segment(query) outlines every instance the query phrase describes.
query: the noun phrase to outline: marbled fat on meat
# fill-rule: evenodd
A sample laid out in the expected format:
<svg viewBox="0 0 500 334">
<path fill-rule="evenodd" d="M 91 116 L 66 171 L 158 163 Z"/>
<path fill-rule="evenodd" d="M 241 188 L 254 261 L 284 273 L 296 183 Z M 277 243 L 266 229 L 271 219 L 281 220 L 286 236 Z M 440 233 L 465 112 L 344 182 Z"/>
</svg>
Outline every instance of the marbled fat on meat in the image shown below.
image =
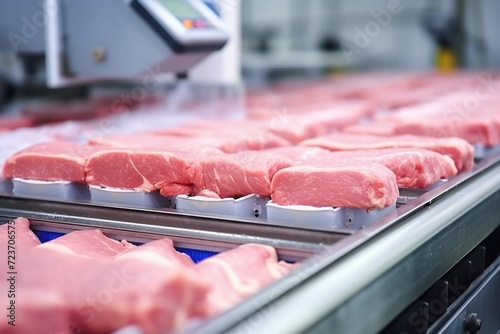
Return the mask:
<svg viewBox="0 0 500 334">
<path fill-rule="evenodd" d="M 188 174 L 188 169 L 196 162 L 209 155 L 203 151 L 181 152 L 169 152 L 164 150 L 143 148 L 125 149 L 115 149 L 98 152 L 89 158 L 85 167 L 87 185 L 142 191 L 149 192 L 159 190 L 165 196 L 173 196 L 183 194 L 189 195 L 193 193 L 192 182 Z"/>
<path fill-rule="evenodd" d="M 275 155 L 275 154 L 264 153 L 257 151 L 248 151 L 234 154 L 218 155 L 203 159 L 193 165 L 189 172 L 193 181 L 197 194 L 204 190 L 210 192 L 212 196 L 221 198 L 236 197 L 252 194 L 267 196 L 271 193 L 270 186 L 271 180 L 277 171 L 288 166 L 293 165 L 291 161 Z"/>
</svg>

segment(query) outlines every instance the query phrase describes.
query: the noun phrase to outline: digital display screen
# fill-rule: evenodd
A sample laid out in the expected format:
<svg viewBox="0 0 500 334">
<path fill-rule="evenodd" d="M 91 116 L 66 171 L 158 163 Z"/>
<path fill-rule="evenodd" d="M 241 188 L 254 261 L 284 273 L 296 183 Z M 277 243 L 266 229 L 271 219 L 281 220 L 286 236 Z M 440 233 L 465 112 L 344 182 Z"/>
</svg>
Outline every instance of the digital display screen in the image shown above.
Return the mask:
<svg viewBox="0 0 500 334">
<path fill-rule="evenodd" d="M 202 18 L 199 12 L 185 0 L 158 0 L 171 14 L 180 19 L 195 19 Z"/>
</svg>

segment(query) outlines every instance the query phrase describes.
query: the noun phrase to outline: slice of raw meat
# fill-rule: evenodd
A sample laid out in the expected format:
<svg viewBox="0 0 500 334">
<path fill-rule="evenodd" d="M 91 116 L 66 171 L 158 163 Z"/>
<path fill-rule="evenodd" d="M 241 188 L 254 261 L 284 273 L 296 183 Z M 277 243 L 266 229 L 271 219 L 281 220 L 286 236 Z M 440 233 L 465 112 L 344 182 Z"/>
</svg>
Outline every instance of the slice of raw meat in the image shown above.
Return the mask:
<svg viewBox="0 0 500 334">
<path fill-rule="evenodd" d="M 422 149 L 400 148 L 396 149 L 363 150 L 355 151 L 332 152 L 330 156 L 317 158 L 316 160 L 321 163 L 330 163 L 334 164 L 340 162 L 351 163 L 355 164 L 360 162 L 375 163 L 383 165 L 393 171 L 396 176 L 398 186 L 404 188 L 426 188 L 431 185 L 442 179 L 448 178 L 457 174 L 457 170 L 451 158 L 447 156 L 434 152 Z"/>
<path fill-rule="evenodd" d="M 396 202 L 399 193 L 395 175 L 391 170 L 379 164 L 359 162 L 343 163 L 324 163 L 319 162 L 293 166 L 280 170 L 274 176 L 271 183 L 272 199 L 274 203 L 281 205 L 303 205 L 321 207 L 345 207 L 369 209 L 382 209 Z"/>
<path fill-rule="evenodd" d="M 22 292 L 17 295 L 15 300 L 16 302 L 15 308 L 16 313 L 14 322 L 15 326 L 9 325 L 10 318 L 8 316 L 5 321 L 0 322 L 0 333 L 5 334 L 17 334 L 21 333 L 40 334 L 56 333 L 59 334 L 71 334 L 75 333 L 73 330 L 75 325 L 71 317 L 71 311 L 67 308 L 67 303 L 61 295 L 57 291 L 46 290 L 34 287 L 30 288 L 23 287 Z M 1 305 L 8 305 L 7 293 L 2 293 L 0 300 Z"/>
<path fill-rule="evenodd" d="M 8 241 L 13 238 L 15 241 L 15 247 L 23 248 L 27 248 L 36 246 L 40 244 L 40 242 L 36 235 L 31 231 L 29 221 L 25 218 L 20 217 L 16 219 L 4 224 L 0 225 L 0 244 L 5 250 L 7 249 Z"/>
<path fill-rule="evenodd" d="M 364 116 L 364 113 L 354 111 L 350 112 L 340 112 L 333 110 L 326 110 L 324 111 L 308 112 L 298 115 L 289 115 L 288 118 L 283 118 L 282 122 L 288 122 L 288 126 L 284 126 L 279 123 L 276 125 L 268 128 L 273 132 L 288 140 L 291 143 L 295 144 L 303 140 L 317 136 L 323 135 L 334 130 L 339 130 L 348 125 L 355 124 L 361 120 Z"/>
<path fill-rule="evenodd" d="M 360 124 L 348 126 L 343 129 L 342 132 L 345 133 L 363 135 L 391 136 L 395 134 L 395 123 L 375 122 L 370 122 L 368 123 Z"/>
<path fill-rule="evenodd" d="M 30 127 L 34 126 L 35 122 L 34 121 L 31 117 L 22 116 L 14 117 L 7 117 L 4 116 L 0 117 L 0 132 L 3 131 L 7 131 L 14 130 L 20 128 L 26 127 Z"/>
<path fill-rule="evenodd" d="M 294 146 L 277 148 L 263 150 L 262 153 L 273 154 L 280 156 L 291 161 L 296 164 L 304 163 L 317 160 L 322 158 L 326 158 L 330 156 L 332 152 L 318 147 Z"/>
<path fill-rule="evenodd" d="M 375 126 L 378 128 L 380 123 L 393 127 L 393 134 L 411 134 L 435 137 L 459 137 L 464 139 L 473 144 L 481 143 L 487 146 L 494 146 L 500 142 L 500 134 L 498 130 L 499 119 L 496 110 L 494 99 L 479 99 L 474 96 L 475 92 L 471 90 L 466 90 L 458 94 L 452 94 L 443 97 L 435 101 L 402 109 L 392 113 L 377 116 Z"/>
<path fill-rule="evenodd" d="M 90 145 L 107 145 L 116 148 L 143 148 L 158 149 L 166 151 L 171 151 L 188 150 L 192 149 L 199 150 L 206 148 L 212 148 L 216 149 L 224 145 L 227 141 L 222 139 L 213 137 L 196 137 L 182 138 L 175 136 L 167 136 L 157 135 L 153 133 L 142 133 L 140 134 L 116 135 L 112 135 L 100 137 L 95 137 L 89 140 Z"/>
<path fill-rule="evenodd" d="M 156 131 L 155 134 L 161 136 L 176 136 L 183 137 L 183 139 L 176 139 L 184 141 L 187 137 L 190 141 L 203 140 L 206 138 L 215 138 L 221 143 L 216 147 L 227 153 L 235 153 L 250 150 L 260 150 L 268 148 L 287 146 L 290 144 L 287 140 L 276 134 L 268 128 L 267 122 L 224 120 L 216 121 L 202 121 L 192 122 L 180 127 L 169 129 Z"/>
<path fill-rule="evenodd" d="M 189 316 L 200 316 L 199 301 L 204 299 L 208 287 L 185 266 L 181 265 L 177 259 L 168 260 L 168 254 L 162 253 L 165 258 L 159 261 L 150 258 L 151 252 L 145 252 L 139 247 L 112 258 L 91 258 L 68 253 L 53 249 L 45 249 L 36 247 L 26 251 L 19 257 L 17 286 L 20 291 L 29 291 L 34 288 L 59 292 L 65 303 L 65 309 L 69 311 L 75 324 L 73 331 L 89 333 L 110 333 L 127 325 L 134 324 L 140 326 L 144 333 L 160 333 L 173 331 L 183 326 Z"/>
<path fill-rule="evenodd" d="M 274 154 L 263 153 L 258 151 L 247 151 L 233 154 L 217 155 L 203 159 L 194 164 L 189 172 L 197 194 L 203 190 L 210 192 L 212 197 L 226 198 L 231 197 L 238 197 L 253 194 L 267 196 L 271 194 L 270 186 L 271 180 L 277 171 L 288 166 L 292 165 L 292 161 L 283 158 Z"/>
<path fill-rule="evenodd" d="M 410 134 L 435 137 L 439 138 L 444 137 L 458 137 L 463 139 L 472 144 L 483 144 L 490 147 L 497 145 L 500 141 L 499 133 L 492 119 L 486 119 L 471 119 L 464 121 L 455 122 L 439 121 L 434 120 L 431 122 L 424 120 L 405 120 L 395 124 L 394 134 Z"/>
<path fill-rule="evenodd" d="M 158 149 L 140 148 L 129 149 L 118 148 L 114 149 L 98 152 L 89 157 L 85 168 L 87 184 L 94 186 L 125 189 L 150 192 L 160 189 L 165 196 L 173 196 L 183 194 L 193 194 L 192 181 L 188 175 L 188 171 L 192 164 L 211 155 L 210 152 L 205 153 L 199 151 L 185 152 L 170 152 Z"/>
<path fill-rule="evenodd" d="M 111 257 L 119 254 L 129 249 L 136 247 L 124 240 L 122 242 L 106 237 L 100 230 L 96 229 L 94 230 L 88 230 L 74 231 L 45 243 L 37 247 L 41 248 L 52 249 L 71 254 L 76 254 L 81 256 L 96 257 Z"/>
<path fill-rule="evenodd" d="M 85 182 L 85 177 L 84 168 L 86 161 L 91 154 L 103 149 L 103 146 L 93 146 L 71 142 L 61 141 L 52 141 L 33 145 L 15 154 L 6 160 L 3 170 L 3 173 L 6 178 L 21 178 L 30 180 L 51 181 L 69 181 L 83 183 Z"/>
<path fill-rule="evenodd" d="M 202 261 L 195 266 L 195 271 L 202 277 L 207 277 L 210 289 L 204 304 L 204 313 L 210 317 L 227 310 L 234 306 L 245 298 L 255 293 L 264 287 L 288 274 L 297 266 L 278 260 L 275 249 L 269 246 L 254 244 L 246 244 L 234 249 L 223 252 Z"/>
<path fill-rule="evenodd" d="M 176 264 L 189 267 L 195 264 L 188 255 L 178 252 L 174 247 L 173 241 L 167 237 L 162 239 L 154 240 L 141 245 L 137 250 L 135 247 L 128 247 L 128 249 L 117 256 L 117 259 L 123 260 L 126 259 L 136 259 L 143 262 L 149 262 L 157 264 L 164 264 L 169 265 Z"/>
<path fill-rule="evenodd" d="M 446 155 L 451 157 L 459 171 L 470 170 L 474 162 L 474 148 L 466 141 L 460 138 L 455 137 L 445 138 L 439 138 L 410 135 L 386 136 L 388 137 L 369 135 L 359 135 L 340 133 L 336 133 L 326 136 L 312 139 L 302 142 L 301 145 L 312 147 L 320 147 L 332 151 L 370 150 L 374 149 L 395 148 L 420 148 L 429 150 Z"/>
</svg>

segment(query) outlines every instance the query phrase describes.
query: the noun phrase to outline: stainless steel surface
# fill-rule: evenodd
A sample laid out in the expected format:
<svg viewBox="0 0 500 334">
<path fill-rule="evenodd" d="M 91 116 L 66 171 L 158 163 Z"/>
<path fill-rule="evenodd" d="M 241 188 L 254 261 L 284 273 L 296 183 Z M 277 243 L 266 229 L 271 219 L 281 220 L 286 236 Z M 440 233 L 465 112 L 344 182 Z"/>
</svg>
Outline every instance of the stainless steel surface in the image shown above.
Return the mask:
<svg viewBox="0 0 500 334">
<path fill-rule="evenodd" d="M 374 333 L 383 327 L 474 247 L 500 224 L 498 205 L 500 201 L 500 164 L 493 162 L 493 166 L 442 194 L 434 190 L 416 200 L 416 207 L 421 202 L 427 203 L 421 209 L 397 223 L 380 222 L 340 241 L 321 254 L 311 257 L 298 271 L 222 316 L 199 329 L 199 333 L 235 332 L 254 333 L 297 333 L 306 331 L 317 332 L 331 332 L 332 328 L 338 333 Z"/>
<path fill-rule="evenodd" d="M 277 249 L 279 253 L 284 259 L 297 260 L 321 251 L 328 245 L 340 240 L 344 236 L 336 233 L 328 233 L 260 225 L 246 224 L 240 222 L 184 215 L 166 211 L 140 211 L 131 209 L 113 208 L 102 206 L 65 203 L 0 196 L 0 217 L 11 219 L 20 216 L 39 222 L 35 226 L 64 229 L 95 228 L 133 238 L 147 238 L 163 236 L 168 236 L 178 243 L 204 246 L 211 249 L 228 248 L 239 244 L 255 242 L 271 245 Z"/>
<path fill-rule="evenodd" d="M 496 262 L 478 279 L 468 289 L 455 303 L 448 311 L 451 317 L 445 315 L 440 319 L 428 330 L 427 334 L 467 334 L 464 324 L 465 320 L 469 314 L 476 313 L 481 321 L 481 328 L 479 333 L 497 333 L 500 329 L 500 258 L 497 258 Z"/>
<path fill-rule="evenodd" d="M 330 233 L 269 226 L 256 221 L 187 215 L 168 210 L 144 210 L 96 205 L 87 202 L 73 203 L 17 198 L 7 191 L 0 195 L 0 217 L 10 218 L 24 216 L 34 221 L 34 227 L 46 230 L 62 231 L 66 228 L 73 229 L 96 227 L 103 229 L 108 235 L 145 240 L 169 235 L 180 245 L 210 250 L 225 249 L 241 243 L 260 242 L 276 247 L 281 256 L 289 260 L 309 258 L 298 271 L 273 285 L 221 316 L 196 329 L 198 333 L 239 332 L 268 332 L 272 333 L 309 331 L 316 332 L 334 328 L 343 333 L 370 333 L 382 328 L 415 298 L 500 224 L 497 205 L 500 201 L 500 156 L 480 161 L 470 173 L 463 173 L 398 209 L 395 216 L 387 217 L 351 235 L 344 233 Z M 377 307 L 373 308 L 373 301 L 377 301 Z M 361 313 L 364 321 L 358 321 Z"/>
</svg>

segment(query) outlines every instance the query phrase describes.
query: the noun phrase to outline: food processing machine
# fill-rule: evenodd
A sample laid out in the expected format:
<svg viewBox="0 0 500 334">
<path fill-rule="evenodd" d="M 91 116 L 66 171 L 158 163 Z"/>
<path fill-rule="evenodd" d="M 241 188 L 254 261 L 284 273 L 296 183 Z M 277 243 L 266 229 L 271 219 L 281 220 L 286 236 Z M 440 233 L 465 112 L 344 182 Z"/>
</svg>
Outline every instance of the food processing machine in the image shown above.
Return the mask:
<svg viewBox="0 0 500 334">
<path fill-rule="evenodd" d="M 157 82 L 171 82 L 188 76 L 196 66 L 210 55 L 226 46 L 230 36 L 226 22 L 218 14 L 216 6 L 212 9 L 200 0 L 133 0 L 91 1 L 22 1 L 9 0 L 0 3 L 0 51 L 14 54 L 23 61 L 26 72 L 37 73 L 37 67 L 42 67 L 48 86 L 57 87 L 95 82 L 124 81 L 135 81 L 147 85 L 153 85 Z M 237 64 L 226 64 L 225 68 L 215 66 L 222 72 L 236 72 Z M 235 9 L 229 13 L 236 15 L 239 12 Z M 233 34 L 232 39 L 237 39 L 237 34 Z"/>
<path fill-rule="evenodd" d="M 202 212 L 182 212 L 173 207 L 132 207 L 124 203 L 103 203 L 84 198 L 62 200 L 52 196 L 16 194 L 10 181 L 0 182 L 0 219 L 2 223 L 20 216 L 28 218 L 39 237 L 46 237 L 81 229 L 98 228 L 110 237 L 139 243 L 167 236 L 174 240 L 176 247 L 188 253 L 204 252 L 212 254 L 246 243 L 262 243 L 275 247 L 283 260 L 302 262 L 302 266 L 292 274 L 270 286 L 226 313 L 191 327 L 187 331 L 197 333 L 378 333 L 496 333 L 500 328 L 499 305 L 500 285 L 500 208 L 500 151 L 492 150 L 477 160 L 474 168 L 425 191 L 402 193 L 396 211 L 361 228 L 345 226 L 325 229 L 270 222 L 262 214 L 263 206 L 254 207 L 257 218 Z M 49 0 L 44 3 L 48 14 L 44 34 L 35 34 L 27 44 L 19 43 L 20 53 L 46 53 L 47 82 L 54 87 L 103 78 L 123 79 L 140 75 L 143 69 L 159 64 L 162 72 L 182 75 L 212 52 L 226 44 L 227 33 L 217 16 L 197 2 L 147 0 L 119 1 L 73 1 L 63 5 Z M 97 40 L 81 35 L 89 24 L 98 29 Z M 95 10 L 98 21 L 78 20 L 82 13 Z M 18 3 L 13 0 L 1 3 L 0 8 Z M 147 48 L 147 58 L 134 52 Z M 2 18 L 3 9 L 0 13 L 0 26 L 10 21 Z M 8 30 L 26 39 L 22 31 Z M 123 13 L 110 18 L 110 11 Z M 134 42 L 119 44 L 126 37 Z"/>
</svg>

